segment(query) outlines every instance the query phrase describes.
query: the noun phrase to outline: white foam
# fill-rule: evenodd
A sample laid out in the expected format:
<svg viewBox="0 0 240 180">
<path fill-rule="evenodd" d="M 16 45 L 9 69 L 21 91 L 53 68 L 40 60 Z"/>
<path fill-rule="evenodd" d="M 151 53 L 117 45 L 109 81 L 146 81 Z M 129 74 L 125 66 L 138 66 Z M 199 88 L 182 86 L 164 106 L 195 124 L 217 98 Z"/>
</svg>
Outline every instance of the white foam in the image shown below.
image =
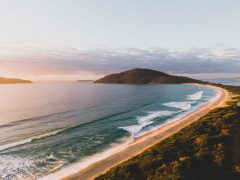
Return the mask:
<svg viewBox="0 0 240 180">
<path fill-rule="evenodd" d="M 14 147 L 22 145 L 29 143 L 33 141 L 35 141 L 45 138 L 55 135 L 64 130 L 62 129 L 48 133 L 43 134 L 38 136 L 33 136 L 35 137 L 30 138 L 20 141 L 4 145 L 0 146 L 0 151 L 1 151 Z"/>
<path fill-rule="evenodd" d="M 36 136 L 32 138 L 31 137 L 31 141 L 35 141 L 46 138 L 52 136 L 53 136 L 63 131 L 64 131 L 64 129 L 60 129 L 52 132 L 47 133 L 37 136 Z"/>
<path fill-rule="evenodd" d="M 100 152 L 85 158 L 76 163 L 72 164 L 69 165 L 53 173 L 43 177 L 39 179 L 42 180 L 57 179 L 61 179 L 68 176 L 79 172 L 80 171 L 96 162 L 100 161 L 126 148 L 130 143 L 134 141 L 134 139 L 132 138 L 127 138 L 122 140 L 122 143 L 118 144 L 114 144 L 108 149 L 102 152 Z M 140 125 L 141 124 L 124 127 L 119 128 L 124 129 L 132 133 L 141 132 L 141 131 L 140 127 L 144 125 L 143 124 L 151 123 L 153 119 L 158 117 L 171 115 L 179 112 L 171 111 L 156 111 L 154 112 L 150 112 L 145 116 L 137 117 L 138 121 L 138 123 L 144 123 Z M 159 126 L 156 127 L 159 128 L 167 124 L 171 122 L 167 120 L 166 124 L 165 123 Z M 156 128 L 152 129 L 144 133 L 150 132 Z M 178 119 L 179 118 L 173 118 L 175 119 L 173 120 Z"/>
<path fill-rule="evenodd" d="M 129 132 L 131 133 L 134 138 L 138 132 L 139 133 L 142 129 L 148 125 L 152 124 L 153 122 L 152 120 L 158 117 L 166 116 L 170 115 L 174 113 L 173 111 L 151 111 L 153 112 L 148 112 L 148 114 L 144 116 L 138 117 L 137 116 L 137 120 L 138 124 L 124 127 L 119 127 L 119 128 Z"/>
<path fill-rule="evenodd" d="M 180 109 L 186 111 L 190 109 L 191 109 L 192 105 L 190 104 L 192 104 L 196 101 L 187 101 L 183 102 L 174 102 L 164 103 L 163 105 L 170 107 L 172 107 Z"/>
<path fill-rule="evenodd" d="M 98 153 L 95 154 L 89 157 L 87 157 L 83 159 L 76 163 L 69 165 L 68 166 L 57 171 L 44 177 L 40 178 L 40 180 L 44 180 L 59 179 L 66 177 L 72 174 L 76 173 L 94 163 L 104 159 L 110 156 L 115 153 L 120 151 L 127 147 L 133 140 L 131 139 L 125 140 L 127 139 L 122 139 L 123 143 L 117 144 L 113 144 L 108 150 Z"/>
<path fill-rule="evenodd" d="M 70 175 L 76 173 L 94 163 L 104 159 L 110 156 L 115 153 L 120 151 L 123 149 L 133 141 L 133 139 L 128 139 L 127 141 L 122 143 L 118 145 L 114 145 L 109 149 L 107 150 L 94 155 L 83 159 L 79 162 L 68 166 L 59 170 L 54 173 L 41 178 L 41 180 L 58 179 L 69 176 Z M 186 111 L 182 109 L 181 111 L 173 112 L 175 111 L 159 111 L 155 112 L 155 113 L 159 112 L 158 116 L 159 114 L 161 117 L 162 112 L 169 112 L 169 116 L 171 112 L 172 114 L 176 114 L 180 112 L 184 112 L 184 113 L 169 119 L 164 123 L 160 125 L 153 127 L 146 132 L 144 132 L 140 135 L 142 135 L 145 133 L 153 131 L 175 121 L 179 120 L 181 117 L 190 113 L 201 106 L 206 103 L 202 103 L 204 104 L 199 105 L 196 107 L 191 109 L 191 111 Z M 147 116 L 137 117 L 139 122 L 143 121 L 151 122 L 152 118 L 154 117 L 154 112 L 149 112 Z M 179 105 L 188 104 L 192 105 L 191 104 L 195 102 L 196 101 L 193 101 L 189 102 L 184 102 L 176 103 Z M 134 126 L 122 127 L 120 128 L 127 128 L 130 132 L 131 127 L 133 128 L 138 125 L 132 125 Z M 219 92 L 211 101 L 215 100 L 216 99 L 220 96 Z M 175 103 L 176 102 L 171 102 L 170 106 L 171 105 Z M 169 105 L 169 102 L 165 104 Z M 186 109 L 188 108 L 183 108 Z"/>
<path fill-rule="evenodd" d="M 27 139 L 25 140 L 24 140 L 16 142 L 13 143 L 0 146 L 0 151 L 2 151 L 13 147 L 25 144 L 30 143 L 32 139 Z"/>
<path fill-rule="evenodd" d="M 44 177 L 40 178 L 40 180 L 59 179 L 61 179 L 68 176 L 76 173 L 96 162 L 100 161 L 126 148 L 129 144 L 133 142 L 135 140 L 132 138 L 125 138 L 127 139 L 122 139 L 122 143 L 118 144 L 114 144 L 108 149 L 104 151 L 83 159 L 76 163 L 70 165 Z M 167 116 L 175 113 L 177 112 L 171 111 L 153 111 L 155 112 L 150 112 L 145 116 L 136 117 L 138 121 L 139 124 L 125 127 L 118 127 L 120 128 L 136 134 L 136 132 L 140 132 L 142 128 L 139 128 L 145 126 L 148 124 L 152 123 L 151 119 L 152 120 L 155 118 L 163 116 Z"/>
<path fill-rule="evenodd" d="M 149 121 L 149 122 L 143 124 L 137 125 L 128 126 L 124 127 L 119 127 L 119 128 L 129 132 L 134 136 L 144 128 L 142 127 L 144 127 L 153 123 L 153 121 Z"/>
<path fill-rule="evenodd" d="M 50 154 L 46 159 L 49 160 L 54 160 L 55 161 L 59 159 L 57 158 L 56 157 L 53 153 L 52 151 Z"/>
<path fill-rule="evenodd" d="M 26 158 L 22 158 L 15 156 L 4 155 L 0 155 L 0 179 L 5 179 L 18 180 L 35 179 L 33 174 L 32 173 L 33 171 L 36 167 L 32 161 L 31 160 Z"/>
<path fill-rule="evenodd" d="M 188 95 L 187 98 L 189 100 L 200 100 L 202 97 L 203 91 L 198 91 L 200 92 L 197 92 L 191 95 Z"/>
</svg>

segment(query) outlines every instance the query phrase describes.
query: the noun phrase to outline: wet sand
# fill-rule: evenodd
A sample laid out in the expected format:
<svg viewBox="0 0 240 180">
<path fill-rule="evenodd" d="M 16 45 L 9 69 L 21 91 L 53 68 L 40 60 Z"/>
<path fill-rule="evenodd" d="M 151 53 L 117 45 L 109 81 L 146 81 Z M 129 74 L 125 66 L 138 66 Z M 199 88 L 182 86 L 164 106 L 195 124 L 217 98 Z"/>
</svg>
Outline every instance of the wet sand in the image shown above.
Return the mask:
<svg viewBox="0 0 240 180">
<path fill-rule="evenodd" d="M 197 120 L 202 116 L 207 114 L 211 110 L 218 107 L 224 106 L 226 102 L 230 99 L 230 94 L 226 90 L 216 87 L 210 86 L 215 89 L 220 93 L 218 97 L 212 101 L 200 107 L 192 113 L 188 114 L 173 122 L 169 123 L 154 131 L 146 134 L 138 138 L 131 143 L 123 149 L 120 150 L 115 153 L 104 159 L 94 163 L 75 174 L 70 175 L 62 179 L 65 180 L 84 180 L 93 179 L 98 176 L 106 172 L 116 165 L 129 159 L 139 154 L 148 148 L 158 143 L 165 138 L 169 136 Z"/>
</svg>

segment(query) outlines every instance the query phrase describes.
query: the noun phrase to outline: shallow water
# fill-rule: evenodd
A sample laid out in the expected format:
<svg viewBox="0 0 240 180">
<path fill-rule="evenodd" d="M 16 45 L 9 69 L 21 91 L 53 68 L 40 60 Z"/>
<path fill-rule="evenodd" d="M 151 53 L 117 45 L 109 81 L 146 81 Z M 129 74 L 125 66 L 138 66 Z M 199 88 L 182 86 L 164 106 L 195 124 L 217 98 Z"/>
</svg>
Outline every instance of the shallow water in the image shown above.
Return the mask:
<svg viewBox="0 0 240 180">
<path fill-rule="evenodd" d="M 42 177 L 81 160 L 91 157 L 97 153 L 105 151 L 117 144 L 123 143 L 133 139 L 167 122 L 192 111 L 202 104 L 207 102 L 215 96 L 216 92 L 212 88 L 192 85 L 114 85 L 83 83 L 34 83 L 36 84 L 4 85 L 0 86 L 0 155 L 0 179 L 32 179 Z"/>
</svg>

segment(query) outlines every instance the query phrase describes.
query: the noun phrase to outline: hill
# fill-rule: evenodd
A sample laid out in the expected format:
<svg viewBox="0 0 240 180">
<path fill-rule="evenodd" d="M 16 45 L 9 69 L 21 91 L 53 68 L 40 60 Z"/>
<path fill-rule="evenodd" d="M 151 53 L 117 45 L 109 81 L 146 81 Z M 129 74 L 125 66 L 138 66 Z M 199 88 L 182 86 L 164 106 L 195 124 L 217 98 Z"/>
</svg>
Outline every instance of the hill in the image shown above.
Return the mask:
<svg viewBox="0 0 240 180">
<path fill-rule="evenodd" d="M 202 83 L 202 81 L 197 80 L 186 77 L 179 76 L 175 76 L 164 73 L 159 71 L 147 69 L 135 68 L 137 69 L 134 69 L 126 71 L 116 74 L 112 74 L 104 77 L 100 79 L 95 81 L 95 83 L 102 83 L 131 84 L 170 84 L 189 83 Z"/>
<path fill-rule="evenodd" d="M 28 80 L 17 79 L 13 78 L 6 78 L 0 77 L 0 84 L 9 84 L 24 83 L 32 83 L 32 81 Z"/>
</svg>

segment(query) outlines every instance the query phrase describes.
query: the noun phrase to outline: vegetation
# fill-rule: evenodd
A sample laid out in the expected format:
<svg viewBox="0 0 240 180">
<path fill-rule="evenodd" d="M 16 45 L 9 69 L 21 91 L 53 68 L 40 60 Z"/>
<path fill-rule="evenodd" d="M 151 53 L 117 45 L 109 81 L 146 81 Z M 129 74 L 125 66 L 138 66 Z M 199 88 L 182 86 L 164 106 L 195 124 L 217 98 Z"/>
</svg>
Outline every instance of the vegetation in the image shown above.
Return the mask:
<svg viewBox="0 0 240 180">
<path fill-rule="evenodd" d="M 201 180 L 228 179 L 240 179 L 240 95 L 240 87 L 234 86 L 229 86 L 218 84 L 212 84 L 226 89 L 234 95 L 234 98 L 229 102 L 227 106 L 215 109 L 211 111 L 206 115 L 202 117 L 197 121 L 186 127 L 135 157 L 113 168 L 108 172 L 95 179 L 99 180 L 136 180 L 147 179 L 152 180 L 156 179 L 160 180 L 177 179 L 197 179 Z M 207 85 L 212 83 L 203 83 Z"/>
<path fill-rule="evenodd" d="M 202 81 L 197 80 L 186 77 L 179 76 L 175 76 L 171 75 L 161 72 L 153 70 L 147 69 L 143 69 L 138 68 L 130 70 L 121 73 L 109 75 L 94 82 L 97 83 L 111 83 L 130 84 L 144 84 L 148 83 L 155 84 L 166 84 L 192 83 L 202 83 Z"/>
<path fill-rule="evenodd" d="M 6 78 L 0 77 L 0 84 L 8 84 L 23 83 L 32 83 L 32 82 L 28 80 L 24 80 L 11 78 Z"/>
</svg>

